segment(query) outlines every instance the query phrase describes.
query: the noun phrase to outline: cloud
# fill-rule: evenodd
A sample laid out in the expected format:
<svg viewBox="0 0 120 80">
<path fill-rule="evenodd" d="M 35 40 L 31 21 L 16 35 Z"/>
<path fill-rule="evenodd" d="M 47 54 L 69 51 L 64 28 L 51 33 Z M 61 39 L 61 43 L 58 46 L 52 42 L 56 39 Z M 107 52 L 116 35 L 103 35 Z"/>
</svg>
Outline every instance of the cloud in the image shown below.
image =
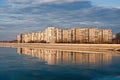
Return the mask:
<svg viewBox="0 0 120 80">
<path fill-rule="evenodd" d="M 31 0 L 8 0 L 8 2 L 15 3 L 27 3 L 33 1 Z"/>
<path fill-rule="evenodd" d="M 23 8 L 32 6 L 33 7 L 37 5 L 46 4 L 61 4 L 66 3 L 79 2 L 90 2 L 87 0 L 8 0 L 9 5 L 10 5 L 14 8 Z M 69 7 L 70 7 L 70 6 L 69 5 Z"/>
<path fill-rule="evenodd" d="M 15 4 L 24 3 L 22 4 L 29 3 L 36 4 L 49 3 L 58 3 L 71 2 L 82 1 L 80 2 L 85 1 L 89 1 L 87 0 L 8 0 L 9 3 L 17 3 Z"/>
<path fill-rule="evenodd" d="M 80 26 L 84 27 L 89 26 L 94 26 L 109 28 L 113 29 L 114 34 L 115 33 L 120 31 L 120 22 L 119 24 L 120 18 L 120 9 L 114 8 L 108 8 L 93 6 L 90 1 L 82 0 L 8 0 L 8 2 L 9 4 L 5 7 L 0 8 L 0 29 L 1 29 L 0 33 L 0 37 L 5 40 L 8 39 L 15 39 L 17 34 L 21 33 L 25 33 L 32 32 L 40 31 L 51 25 L 57 27 L 62 28 L 67 27 L 67 28 L 75 26 Z M 7 37 L 3 37 L 4 34 Z M 12 36 L 12 38 L 8 37 L 11 36 Z M 6 33 L 7 32 L 9 33 Z"/>
<path fill-rule="evenodd" d="M 118 9 L 120 9 L 120 6 L 117 6 L 119 7 L 115 7 Z"/>
</svg>

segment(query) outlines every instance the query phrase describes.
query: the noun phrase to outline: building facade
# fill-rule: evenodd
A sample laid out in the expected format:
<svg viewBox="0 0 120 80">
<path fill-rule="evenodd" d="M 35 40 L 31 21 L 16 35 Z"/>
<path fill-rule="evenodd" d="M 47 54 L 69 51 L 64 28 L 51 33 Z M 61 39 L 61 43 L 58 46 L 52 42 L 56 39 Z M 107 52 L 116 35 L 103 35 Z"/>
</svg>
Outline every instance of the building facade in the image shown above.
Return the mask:
<svg viewBox="0 0 120 80">
<path fill-rule="evenodd" d="M 48 27 L 48 28 L 41 32 L 30 33 L 24 34 L 19 34 L 17 37 L 19 43 L 37 42 L 40 43 L 38 42 L 54 43 L 111 43 L 112 41 L 112 30 L 110 29 L 106 29 L 90 28 L 80 28 L 64 29 L 60 29 L 53 27 Z"/>
</svg>

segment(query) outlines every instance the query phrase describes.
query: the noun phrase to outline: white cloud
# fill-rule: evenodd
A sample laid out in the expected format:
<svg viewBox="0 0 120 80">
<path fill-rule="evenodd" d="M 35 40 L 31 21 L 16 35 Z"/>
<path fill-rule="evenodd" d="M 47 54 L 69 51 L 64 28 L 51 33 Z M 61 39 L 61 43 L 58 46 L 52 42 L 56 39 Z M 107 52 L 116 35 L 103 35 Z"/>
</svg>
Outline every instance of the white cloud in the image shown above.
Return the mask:
<svg viewBox="0 0 120 80">
<path fill-rule="evenodd" d="M 91 5 L 93 7 L 85 7 L 89 4 L 87 3 L 81 3 L 80 5 L 76 6 L 76 4 L 72 3 L 75 5 L 69 5 L 69 2 L 80 1 L 87 1 L 85 0 L 8 0 L 10 5 L 14 6 L 12 7 L 14 8 L 9 7 L 9 9 L 3 8 L 5 9 L 0 9 L 0 17 L 1 17 L 0 21 L 0 26 L 4 26 L 0 28 L 2 31 L 3 32 L 0 36 L 2 39 L 3 37 L 2 35 L 6 35 L 6 38 L 4 36 L 4 39 L 6 39 L 8 37 L 6 31 L 8 30 L 10 33 L 15 35 L 19 33 L 30 32 L 34 31 L 33 32 L 44 29 L 46 27 L 52 25 L 60 28 L 65 26 L 69 27 L 86 25 L 84 26 L 103 26 L 107 24 L 109 24 L 106 26 L 112 26 L 113 29 L 114 27 L 114 31 L 119 31 L 120 28 L 119 27 L 120 24 L 119 23 L 120 19 L 119 14 L 119 10 L 115 9 L 116 10 L 112 9 L 96 7 Z M 59 4 L 60 3 L 67 3 L 68 7 L 63 7 L 57 8 L 59 7 L 54 7 L 54 5 L 48 6 L 50 5 L 45 5 L 48 3 L 55 3 L 60 5 L 61 6 L 66 4 Z M 74 8 L 69 10 L 69 7 Z M 47 3 L 43 5 L 40 5 L 44 3 Z M 84 4 L 86 5 L 83 5 Z M 114 20 L 115 19 L 117 20 Z"/>
<path fill-rule="evenodd" d="M 28 4 L 32 3 L 30 4 L 36 4 L 49 3 L 60 3 L 69 2 L 82 1 L 89 1 L 87 0 L 8 0 L 9 3 L 15 4 L 19 3 L 23 4 L 30 3 Z"/>
<path fill-rule="evenodd" d="M 50 3 L 59 4 L 72 2 L 81 1 L 89 1 L 87 0 L 7 0 L 9 5 L 11 5 L 13 9 L 14 8 L 23 8 L 33 6 L 40 5 L 46 3 Z"/>
<path fill-rule="evenodd" d="M 85 0 L 37 0 L 32 2 L 34 3 L 32 4 L 36 4 L 47 3 L 60 3 L 69 2 L 82 1 L 87 1 Z"/>
<path fill-rule="evenodd" d="M 33 1 L 31 0 L 8 0 L 8 2 L 13 3 L 27 3 Z"/>
<path fill-rule="evenodd" d="M 116 7 L 116 8 L 120 9 L 120 6 Z"/>
</svg>

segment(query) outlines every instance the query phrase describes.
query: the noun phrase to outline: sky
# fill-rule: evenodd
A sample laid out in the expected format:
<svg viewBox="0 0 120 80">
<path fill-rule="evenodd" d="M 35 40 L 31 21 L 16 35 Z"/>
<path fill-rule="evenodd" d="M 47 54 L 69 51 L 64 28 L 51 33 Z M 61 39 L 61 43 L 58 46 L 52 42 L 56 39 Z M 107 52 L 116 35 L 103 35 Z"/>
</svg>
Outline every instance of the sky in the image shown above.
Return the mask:
<svg viewBox="0 0 120 80">
<path fill-rule="evenodd" d="M 60 28 L 64 28 L 81 27 L 92 27 L 105 28 L 109 28 L 113 30 L 113 34 L 120 32 L 120 0 L 0 0 L 0 41 L 5 40 L 12 40 L 16 39 L 16 36 L 21 33 L 25 33 L 38 32 L 43 30 L 49 26 L 52 26 Z"/>
</svg>

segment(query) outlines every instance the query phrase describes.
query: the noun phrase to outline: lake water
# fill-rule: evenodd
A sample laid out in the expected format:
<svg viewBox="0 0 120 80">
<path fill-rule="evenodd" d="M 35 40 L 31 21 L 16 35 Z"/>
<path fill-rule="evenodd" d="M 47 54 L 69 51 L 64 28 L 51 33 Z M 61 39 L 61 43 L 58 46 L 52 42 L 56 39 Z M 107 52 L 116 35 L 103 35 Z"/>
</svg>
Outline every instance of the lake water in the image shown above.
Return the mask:
<svg viewBox="0 0 120 80">
<path fill-rule="evenodd" d="M 22 48 L 15 49 L 11 48 L 10 48 L 0 48 L 0 80 L 120 80 L 120 53 L 113 52 L 109 53 L 84 53 L 72 52 L 55 50 L 43 49 Z"/>
</svg>

